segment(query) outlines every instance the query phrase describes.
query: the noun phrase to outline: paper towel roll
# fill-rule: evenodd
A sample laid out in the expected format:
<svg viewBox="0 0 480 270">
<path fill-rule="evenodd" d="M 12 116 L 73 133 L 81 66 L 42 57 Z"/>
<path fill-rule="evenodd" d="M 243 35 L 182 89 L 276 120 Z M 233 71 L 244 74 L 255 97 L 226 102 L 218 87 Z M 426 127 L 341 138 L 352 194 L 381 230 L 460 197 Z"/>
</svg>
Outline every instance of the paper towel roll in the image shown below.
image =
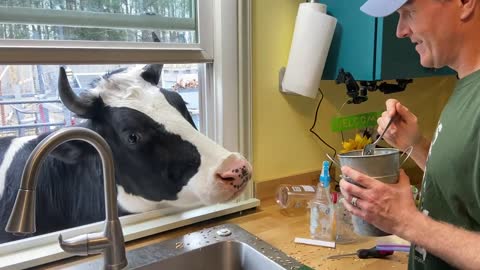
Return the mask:
<svg viewBox="0 0 480 270">
<path fill-rule="evenodd" d="M 296 93 L 307 97 L 314 98 L 317 96 L 318 90 L 324 67 L 334 32 L 337 20 L 325 13 L 325 5 L 317 3 L 302 3 L 299 8 L 296 19 L 294 31 L 288 62 L 282 83 L 282 87 L 284 91 Z"/>
</svg>

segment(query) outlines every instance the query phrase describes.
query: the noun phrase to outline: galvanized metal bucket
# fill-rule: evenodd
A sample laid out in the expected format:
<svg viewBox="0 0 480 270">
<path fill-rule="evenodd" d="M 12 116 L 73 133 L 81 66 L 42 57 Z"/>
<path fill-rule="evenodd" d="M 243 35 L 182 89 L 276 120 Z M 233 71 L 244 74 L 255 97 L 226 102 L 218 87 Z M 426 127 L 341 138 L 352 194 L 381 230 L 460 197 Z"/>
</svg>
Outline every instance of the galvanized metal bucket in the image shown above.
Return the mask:
<svg viewBox="0 0 480 270">
<path fill-rule="evenodd" d="M 402 155 L 407 154 L 406 158 L 400 163 L 400 150 L 393 148 L 376 148 L 373 155 L 363 155 L 361 150 L 357 150 L 344 153 L 338 155 L 340 166 L 348 166 L 356 170 L 372 177 L 380 181 L 387 183 L 395 183 L 398 181 L 399 169 L 401 165 L 408 159 L 410 151 L 406 150 Z"/>
<path fill-rule="evenodd" d="M 398 182 L 399 170 L 401 166 L 407 160 L 411 153 L 413 148 L 409 146 L 401 155 L 399 150 L 394 148 L 376 148 L 373 155 L 363 155 L 361 150 L 357 150 L 344 153 L 338 155 L 339 166 L 348 166 L 356 170 L 385 183 L 393 184 Z M 389 234 L 379 229 L 360 218 L 356 216 L 352 215 L 352 222 L 354 226 L 354 232 L 363 236 L 385 236 Z M 341 176 L 346 180 L 361 187 L 361 186 L 347 176 Z M 405 155 L 404 160 L 400 162 L 400 159 Z"/>
</svg>

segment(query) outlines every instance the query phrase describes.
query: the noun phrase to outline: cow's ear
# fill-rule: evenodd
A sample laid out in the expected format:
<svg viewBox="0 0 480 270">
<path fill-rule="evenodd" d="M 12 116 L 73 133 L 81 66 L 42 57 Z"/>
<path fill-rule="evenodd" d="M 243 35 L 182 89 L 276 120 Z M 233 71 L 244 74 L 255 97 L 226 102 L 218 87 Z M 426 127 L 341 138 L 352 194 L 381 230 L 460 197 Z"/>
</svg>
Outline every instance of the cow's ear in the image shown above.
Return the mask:
<svg viewBox="0 0 480 270">
<path fill-rule="evenodd" d="M 85 152 L 89 150 L 92 147 L 87 143 L 79 141 L 71 141 L 62 144 L 55 148 L 50 154 L 52 156 L 56 159 L 60 160 L 68 164 L 74 164 L 78 162 L 85 156 Z"/>
<path fill-rule="evenodd" d="M 163 64 L 151 64 L 153 65 L 148 65 L 144 67 L 143 71 L 141 74 L 142 78 L 146 81 L 151 83 L 151 84 L 155 86 L 158 85 L 161 75 L 163 68 Z"/>
</svg>

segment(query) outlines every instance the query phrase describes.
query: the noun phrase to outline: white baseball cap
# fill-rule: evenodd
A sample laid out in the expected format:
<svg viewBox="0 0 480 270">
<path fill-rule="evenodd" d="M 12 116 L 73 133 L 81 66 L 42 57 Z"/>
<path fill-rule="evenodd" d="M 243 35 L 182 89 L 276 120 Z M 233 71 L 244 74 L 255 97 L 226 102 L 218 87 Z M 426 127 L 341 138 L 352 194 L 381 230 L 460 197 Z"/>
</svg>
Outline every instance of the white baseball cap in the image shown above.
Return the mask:
<svg viewBox="0 0 480 270">
<path fill-rule="evenodd" d="M 407 2 L 407 0 L 369 0 L 363 4 L 359 9 L 368 15 L 375 17 L 383 17 L 387 16 L 391 14 L 401 7 L 401 6 Z"/>
</svg>

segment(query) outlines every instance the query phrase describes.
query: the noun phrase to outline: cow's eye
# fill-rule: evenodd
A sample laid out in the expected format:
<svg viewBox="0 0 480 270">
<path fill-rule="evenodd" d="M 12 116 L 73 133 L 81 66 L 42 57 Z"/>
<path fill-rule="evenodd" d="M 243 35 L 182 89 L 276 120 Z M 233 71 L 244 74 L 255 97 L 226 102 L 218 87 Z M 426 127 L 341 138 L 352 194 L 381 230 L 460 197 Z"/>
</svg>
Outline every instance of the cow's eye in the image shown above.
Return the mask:
<svg viewBox="0 0 480 270">
<path fill-rule="evenodd" d="M 128 135 L 128 141 L 130 144 L 134 144 L 138 143 L 138 142 L 140 139 L 139 135 L 135 133 L 132 133 Z"/>
</svg>

